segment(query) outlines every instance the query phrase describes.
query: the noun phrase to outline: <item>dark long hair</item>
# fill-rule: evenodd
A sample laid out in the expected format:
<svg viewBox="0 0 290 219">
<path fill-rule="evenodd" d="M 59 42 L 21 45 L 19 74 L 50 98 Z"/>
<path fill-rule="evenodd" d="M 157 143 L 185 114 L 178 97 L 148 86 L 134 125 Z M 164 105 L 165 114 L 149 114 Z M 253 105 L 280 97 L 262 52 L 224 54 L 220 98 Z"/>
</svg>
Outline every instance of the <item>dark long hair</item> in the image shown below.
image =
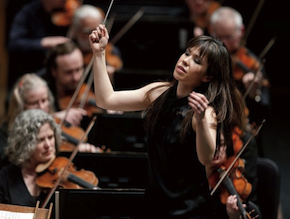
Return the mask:
<svg viewBox="0 0 290 219">
<path fill-rule="evenodd" d="M 206 57 L 208 64 L 207 75 L 212 78 L 209 82 L 203 83 L 194 90 L 204 94 L 209 101 L 209 105 L 213 107 L 215 113 L 218 126 L 218 136 L 223 133 L 225 141 L 225 144 L 230 147 L 232 146 L 232 132 L 235 127 L 239 127 L 243 130 L 245 126 L 244 113 L 244 108 L 245 106 L 240 92 L 237 88 L 232 76 L 232 62 L 231 57 L 224 44 L 220 41 L 209 36 L 199 36 L 191 39 L 188 43 L 187 48 L 192 48 L 194 47 L 199 49 L 201 58 Z M 152 130 L 159 112 L 167 97 L 168 90 L 149 106 L 146 116 L 147 116 L 147 130 Z M 189 111 L 184 120 L 183 130 L 181 134 L 186 132 L 191 125 L 191 121 L 194 111 Z M 164 86 L 169 86 L 171 87 L 178 82 L 174 79 L 172 82 Z M 220 142 L 218 142 L 217 147 L 220 147 Z"/>
</svg>

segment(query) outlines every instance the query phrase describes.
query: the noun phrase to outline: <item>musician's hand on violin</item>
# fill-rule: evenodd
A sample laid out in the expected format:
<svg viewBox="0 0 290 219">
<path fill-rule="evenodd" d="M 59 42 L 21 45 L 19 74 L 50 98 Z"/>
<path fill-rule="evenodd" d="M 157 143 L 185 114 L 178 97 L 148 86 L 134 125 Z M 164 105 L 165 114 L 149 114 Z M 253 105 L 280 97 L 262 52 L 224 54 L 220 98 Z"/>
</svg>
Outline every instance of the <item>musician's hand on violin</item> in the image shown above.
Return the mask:
<svg viewBox="0 0 290 219">
<path fill-rule="evenodd" d="M 79 145 L 79 152 L 90 153 L 101 153 L 102 151 L 102 149 L 91 144 L 87 143 L 83 143 Z"/>
<path fill-rule="evenodd" d="M 226 207 L 227 213 L 230 219 L 240 219 L 241 212 L 240 211 L 237 205 L 237 199 L 236 195 L 230 195 L 227 199 Z M 247 207 L 244 204 L 242 205 L 245 207 Z"/>
<path fill-rule="evenodd" d="M 92 50 L 94 54 L 100 53 L 100 52 L 104 51 L 107 44 L 108 44 L 109 36 L 106 28 L 104 25 L 100 24 L 96 29 L 97 30 L 91 31 L 93 32 L 89 35 L 89 39 Z"/>
<path fill-rule="evenodd" d="M 196 119 L 202 119 L 204 116 L 206 108 L 207 110 L 208 105 L 208 101 L 206 97 L 203 94 L 192 91 L 189 95 L 188 98 L 188 103 L 192 109 L 196 112 L 194 116 L 195 116 Z"/>
<path fill-rule="evenodd" d="M 248 95 L 249 95 L 250 98 L 255 98 L 255 96 L 260 94 L 260 89 L 263 83 L 263 75 L 261 71 L 259 71 L 255 77 L 255 74 L 253 72 L 249 72 L 244 75 L 242 79 L 242 81 L 244 85 L 245 89 L 247 89 L 249 87 L 253 80 L 254 80 L 254 82 L 250 91 Z"/>
<path fill-rule="evenodd" d="M 44 48 L 48 49 L 52 48 L 57 45 L 63 43 L 70 41 L 71 39 L 66 37 L 60 36 L 48 36 L 50 37 L 46 37 L 42 38 L 41 42 L 41 46 Z"/>
<path fill-rule="evenodd" d="M 87 111 L 81 108 L 70 108 L 66 114 L 66 110 L 60 111 L 55 113 L 55 116 L 61 119 L 65 117 L 66 116 L 66 121 L 72 125 L 74 126 L 78 126 L 80 125 L 83 118 L 83 117 L 87 115 Z"/>
</svg>

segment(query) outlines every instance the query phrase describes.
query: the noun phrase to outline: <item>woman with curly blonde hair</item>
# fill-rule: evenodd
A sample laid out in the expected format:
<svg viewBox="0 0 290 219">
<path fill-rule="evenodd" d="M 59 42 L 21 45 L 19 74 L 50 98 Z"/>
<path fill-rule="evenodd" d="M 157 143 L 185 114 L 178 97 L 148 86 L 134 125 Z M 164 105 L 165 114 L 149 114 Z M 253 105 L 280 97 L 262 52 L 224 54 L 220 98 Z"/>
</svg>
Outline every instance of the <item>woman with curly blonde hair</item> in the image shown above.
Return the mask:
<svg viewBox="0 0 290 219">
<path fill-rule="evenodd" d="M 5 149 L 5 152 L 11 164 L 4 167 L 0 170 L 0 203 L 28 206 L 34 207 L 38 199 L 41 203 L 45 199 L 46 195 L 42 189 L 37 185 L 35 181 L 37 174 L 35 170 L 38 165 L 46 163 L 55 158 L 55 157 L 58 152 L 61 141 L 61 131 L 59 125 L 57 124 L 52 116 L 40 109 L 30 109 L 22 112 L 17 116 L 11 130 L 8 140 L 8 145 Z"/>
</svg>

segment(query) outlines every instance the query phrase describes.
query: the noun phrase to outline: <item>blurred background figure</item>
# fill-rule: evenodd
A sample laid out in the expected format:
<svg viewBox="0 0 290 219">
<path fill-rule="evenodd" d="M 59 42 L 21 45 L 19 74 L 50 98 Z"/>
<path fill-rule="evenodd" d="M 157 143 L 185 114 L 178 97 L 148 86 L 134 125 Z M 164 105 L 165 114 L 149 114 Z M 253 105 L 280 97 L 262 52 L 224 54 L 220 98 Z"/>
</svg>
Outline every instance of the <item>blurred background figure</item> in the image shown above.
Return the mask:
<svg viewBox="0 0 290 219">
<path fill-rule="evenodd" d="M 9 63 L 8 70 L 9 68 L 8 81 L 8 91 L 12 88 L 17 79 L 22 75 L 28 72 L 36 72 L 42 68 L 44 63 L 43 62 L 46 54 L 49 49 L 56 45 L 71 40 L 66 37 L 68 26 L 64 26 L 54 20 L 55 13 L 65 8 L 67 0 L 38 0 L 36 1 L 32 1 L 24 5 L 16 14 L 11 25 L 8 40 Z"/>
<path fill-rule="evenodd" d="M 92 59 L 92 50 L 91 50 L 88 38 L 89 34 L 100 24 L 103 23 L 104 16 L 105 16 L 103 11 L 101 8 L 91 5 L 87 4 L 83 4 L 83 5 L 76 9 L 74 13 L 72 22 L 71 31 L 72 38 L 77 44 L 81 50 L 84 56 L 84 62 L 86 67 Z M 107 70 L 112 83 L 114 81 L 114 73 L 122 68 L 123 64 L 120 51 L 114 44 L 110 44 L 106 47 L 106 51 L 107 57 L 106 55 Z"/>
<path fill-rule="evenodd" d="M 270 93 L 269 91 L 270 85 L 264 66 L 261 61 L 250 49 L 246 47 L 243 38 L 245 31 L 245 26 L 241 14 L 233 8 L 224 6 L 216 10 L 212 15 L 210 21 L 209 31 L 212 36 L 217 38 L 224 42 L 232 56 L 233 64 L 233 76 L 238 85 L 240 90 L 244 96 L 248 110 L 248 119 L 253 129 L 260 125 L 263 120 L 269 118 L 271 108 Z M 259 146 L 259 155 L 263 155 L 260 139 L 261 133 L 257 139 Z"/>
<path fill-rule="evenodd" d="M 55 111 L 54 104 L 54 98 L 46 82 L 41 78 L 35 74 L 31 73 L 27 73 L 20 77 L 16 83 L 13 89 L 11 97 L 9 101 L 9 109 L 7 113 L 0 123 L 0 169 L 4 166 L 9 163 L 4 151 L 7 145 L 7 140 L 9 133 L 10 133 L 16 118 L 20 113 L 28 109 L 40 109 L 51 115 L 58 121 L 65 119 L 66 123 L 72 126 L 70 134 L 75 135 L 73 134 L 82 130 L 79 127 L 83 118 L 83 114 L 86 113 L 84 109 L 74 108 L 70 109 L 66 114 L 66 110 L 59 111 Z M 80 144 L 79 151 L 82 152 L 100 152 L 99 148 L 98 148 L 91 144 L 87 143 Z"/>
<path fill-rule="evenodd" d="M 215 10 L 221 6 L 221 2 L 214 0 L 184 0 L 188 10 L 188 17 L 194 24 L 193 34 L 194 36 L 205 35 L 203 34 L 208 35 L 207 28 L 208 30 L 209 20 L 211 15 Z"/>
<path fill-rule="evenodd" d="M 72 41 L 65 42 L 67 43 L 60 44 L 51 49 L 48 54 L 46 61 L 46 72 L 45 79 L 46 79 L 55 99 L 55 108 L 57 111 L 61 110 L 65 110 L 68 106 L 79 84 L 83 80 L 84 70 L 84 63 L 83 56 L 81 51 L 76 44 Z M 73 107 L 79 107 L 83 97 L 85 100 L 85 105 L 82 107 L 86 112 L 82 115 L 91 117 L 93 113 L 104 111 L 97 107 L 94 99 L 94 95 L 91 87 L 87 87 L 85 82 L 84 84 L 83 82 L 82 87 L 78 93 L 73 105 Z M 86 96 L 86 88 L 88 88 L 89 93 Z"/>
</svg>

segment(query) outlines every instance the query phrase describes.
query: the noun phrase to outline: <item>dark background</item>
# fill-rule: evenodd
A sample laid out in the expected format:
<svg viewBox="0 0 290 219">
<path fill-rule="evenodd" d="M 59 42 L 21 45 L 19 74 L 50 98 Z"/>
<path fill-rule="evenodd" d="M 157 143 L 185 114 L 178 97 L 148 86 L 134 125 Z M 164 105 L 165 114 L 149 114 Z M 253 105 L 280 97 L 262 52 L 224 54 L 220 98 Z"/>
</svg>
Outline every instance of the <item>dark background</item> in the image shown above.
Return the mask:
<svg viewBox="0 0 290 219">
<path fill-rule="evenodd" d="M 282 1 L 268 1 L 263 2 L 262 8 L 258 14 L 247 40 L 247 45 L 252 51 L 258 55 L 261 53 L 272 38 L 276 39 L 274 43 L 265 56 L 265 67 L 270 80 L 271 86 L 272 110 L 271 115 L 264 125 L 261 131 L 262 139 L 262 147 L 263 156 L 271 159 L 278 165 L 281 175 L 281 196 L 280 196 L 284 218 L 290 218 L 290 210 L 288 204 L 290 201 L 290 191 L 288 184 L 290 177 L 289 167 L 290 149 L 290 122 L 287 104 L 290 92 L 289 83 L 289 57 L 290 21 L 288 9 Z M 182 1 L 119 1 L 115 0 L 112 12 L 117 10 L 116 20 L 112 32 L 111 38 L 114 37 L 113 33 L 118 31 L 122 26 L 117 24 L 122 22 L 122 17 L 130 18 L 143 6 L 152 6 L 144 8 L 150 10 L 115 44 L 122 49 L 123 55 L 126 55 L 126 51 L 130 51 L 130 56 L 128 62 L 123 64 L 125 68 L 135 68 L 131 74 L 129 70 L 122 72 L 127 77 L 122 83 L 123 87 L 136 86 L 146 81 L 143 76 L 138 74 L 138 70 L 144 71 L 149 69 L 154 66 L 161 71 L 154 71 L 160 75 L 156 78 L 163 78 L 170 77 L 172 68 L 175 64 L 173 60 L 179 56 L 176 46 L 176 42 L 168 42 L 168 38 L 174 39 L 177 29 L 176 21 L 182 19 L 177 15 Z M 223 5 L 234 7 L 242 14 L 246 28 L 253 17 L 257 7 L 260 2 L 256 0 L 247 0 L 243 1 L 233 0 L 224 0 Z M 144 43 L 143 38 L 148 38 L 147 47 L 143 49 Z M 165 17 L 170 18 L 162 25 L 158 25 Z M 103 9 L 108 8 L 108 2 L 104 0 Z M 159 17 L 159 21 L 149 19 L 148 17 Z M 142 22 L 146 23 L 146 19 L 148 27 L 145 25 L 141 26 Z M 153 80 L 153 79 L 147 75 L 147 79 Z M 149 40 L 152 44 L 148 44 Z M 117 18 L 119 14 L 119 21 Z"/>
<path fill-rule="evenodd" d="M 153 80 L 169 78 L 176 60 L 179 56 L 181 51 L 176 41 L 177 37 L 177 33 L 181 27 L 187 29 L 188 27 L 179 14 L 182 7 L 182 0 L 141 0 L 115 0 L 109 17 L 115 15 L 115 20 L 111 32 L 111 39 L 116 34 L 131 17 L 142 7 L 147 11 L 142 17 L 116 44 L 121 50 L 124 60 L 124 69 L 120 73 L 116 75 L 116 88 L 135 87 Z M 259 55 L 273 37 L 277 37 L 275 43 L 269 50 L 265 57 L 265 65 L 267 73 L 270 79 L 271 86 L 272 110 L 270 119 L 266 122 L 262 129 L 262 134 L 263 156 L 271 159 L 276 162 L 281 172 L 281 200 L 284 217 L 285 219 L 290 218 L 290 210 L 288 206 L 290 202 L 290 191 L 288 184 L 290 177 L 289 171 L 290 143 L 290 134 L 288 105 L 290 90 L 289 85 L 289 56 L 290 22 L 289 13 L 285 1 L 275 1 L 265 0 L 247 40 L 247 46 L 255 53 Z M 231 6 L 238 10 L 242 14 L 246 28 L 252 18 L 258 5 L 259 1 L 255 0 L 224 0 L 223 5 Z M 8 28 L 14 14 L 23 4 L 30 0 L 8 0 L 7 17 Z M 102 8 L 106 11 L 109 5 L 109 0 L 92 0 L 83 2 L 93 4 Z"/>
<path fill-rule="evenodd" d="M 275 43 L 269 50 L 265 56 L 265 67 L 271 83 L 272 112 L 270 118 L 264 125 L 261 131 L 262 136 L 263 156 L 271 159 L 278 165 L 281 175 L 281 197 L 282 209 L 284 218 L 290 218 L 290 210 L 288 204 L 290 201 L 290 191 L 288 184 L 290 177 L 289 167 L 290 149 L 290 135 L 288 105 L 290 91 L 289 84 L 289 58 L 290 20 L 287 6 L 281 1 L 269 1 L 264 2 L 251 31 L 250 32 L 247 41 L 247 45 L 252 51 L 258 55 L 262 52 L 271 39 L 275 37 Z M 127 79 L 123 83 L 124 87 L 132 86 L 137 86 L 144 82 L 144 77 L 138 75 L 138 70 L 150 69 L 150 66 L 157 66 L 158 70 L 163 68 L 169 71 L 155 71 L 160 74 L 157 78 L 163 78 L 170 77 L 171 71 L 170 64 L 174 65 L 174 63 L 164 61 L 172 60 L 179 56 L 178 50 L 174 50 L 176 54 L 171 50 L 177 46 L 167 41 L 170 35 L 169 30 L 173 36 L 176 29 L 176 25 L 175 21 L 180 19 L 180 17 L 169 17 L 173 14 L 178 13 L 178 8 L 182 1 L 119 1 L 115 0 L 112 11 L 120 9 L 119 15 L 125 17 L 131 17 L 143 6 L 152 6 L 151 11 L 144 14 L 142 18 L 115 44 L 124 51 L 130 50 L 131 54 L 129 62 L 132 66 L 126 66 L 126 61 L 123 67 L 135 67 L 135 64 L 140 67 L 135 69 L 135 74 L 127 74 Z M 223 5 L 231 6 L 238 10 L 243 16 L 246 27 L 250 22 L 259 3 L 257 0 L 247 0 L 243 1 L 233 0 L 224 0 Z M 142 43 L 142 38 L 147 35 L 149 39 L 158 32 L 156 37 L 164 39 L 157 44 L 152 40 L 152 45 L 147 45 L 147 50 L 151 50 L 145 55 L 139 53 L 145 52 L 136 43 L 134 40 L 128 40 L 133 35 Z M 168 15 L 170 21 L 163 25 L 158 25 L 158 22 L 149 22 L 149 27 L 143 29 L 137 26 L 146 21 L 146 15 L 154 16 L 160 16 L 160 20 Z M 115 23 L 112 29 L 112 34 L 120 29 L 117 24 L 122 21 L 117 21 L 118 13 L 117 14 Z M 104 11 L 109 6 L 106 0 L 103 5 Z M 121 46 L 126 45 L 125 50 Z M 140 61 L 141 56 L 144 60 Z M 154 26 L 158 26 L 155 30 Z M 159 65 L 155 63 L 159 61 Z M 137 81 L 135 85 L 133 81 Z M 127 41 L 127 43 L 121 43 Z"/>
</svg>

